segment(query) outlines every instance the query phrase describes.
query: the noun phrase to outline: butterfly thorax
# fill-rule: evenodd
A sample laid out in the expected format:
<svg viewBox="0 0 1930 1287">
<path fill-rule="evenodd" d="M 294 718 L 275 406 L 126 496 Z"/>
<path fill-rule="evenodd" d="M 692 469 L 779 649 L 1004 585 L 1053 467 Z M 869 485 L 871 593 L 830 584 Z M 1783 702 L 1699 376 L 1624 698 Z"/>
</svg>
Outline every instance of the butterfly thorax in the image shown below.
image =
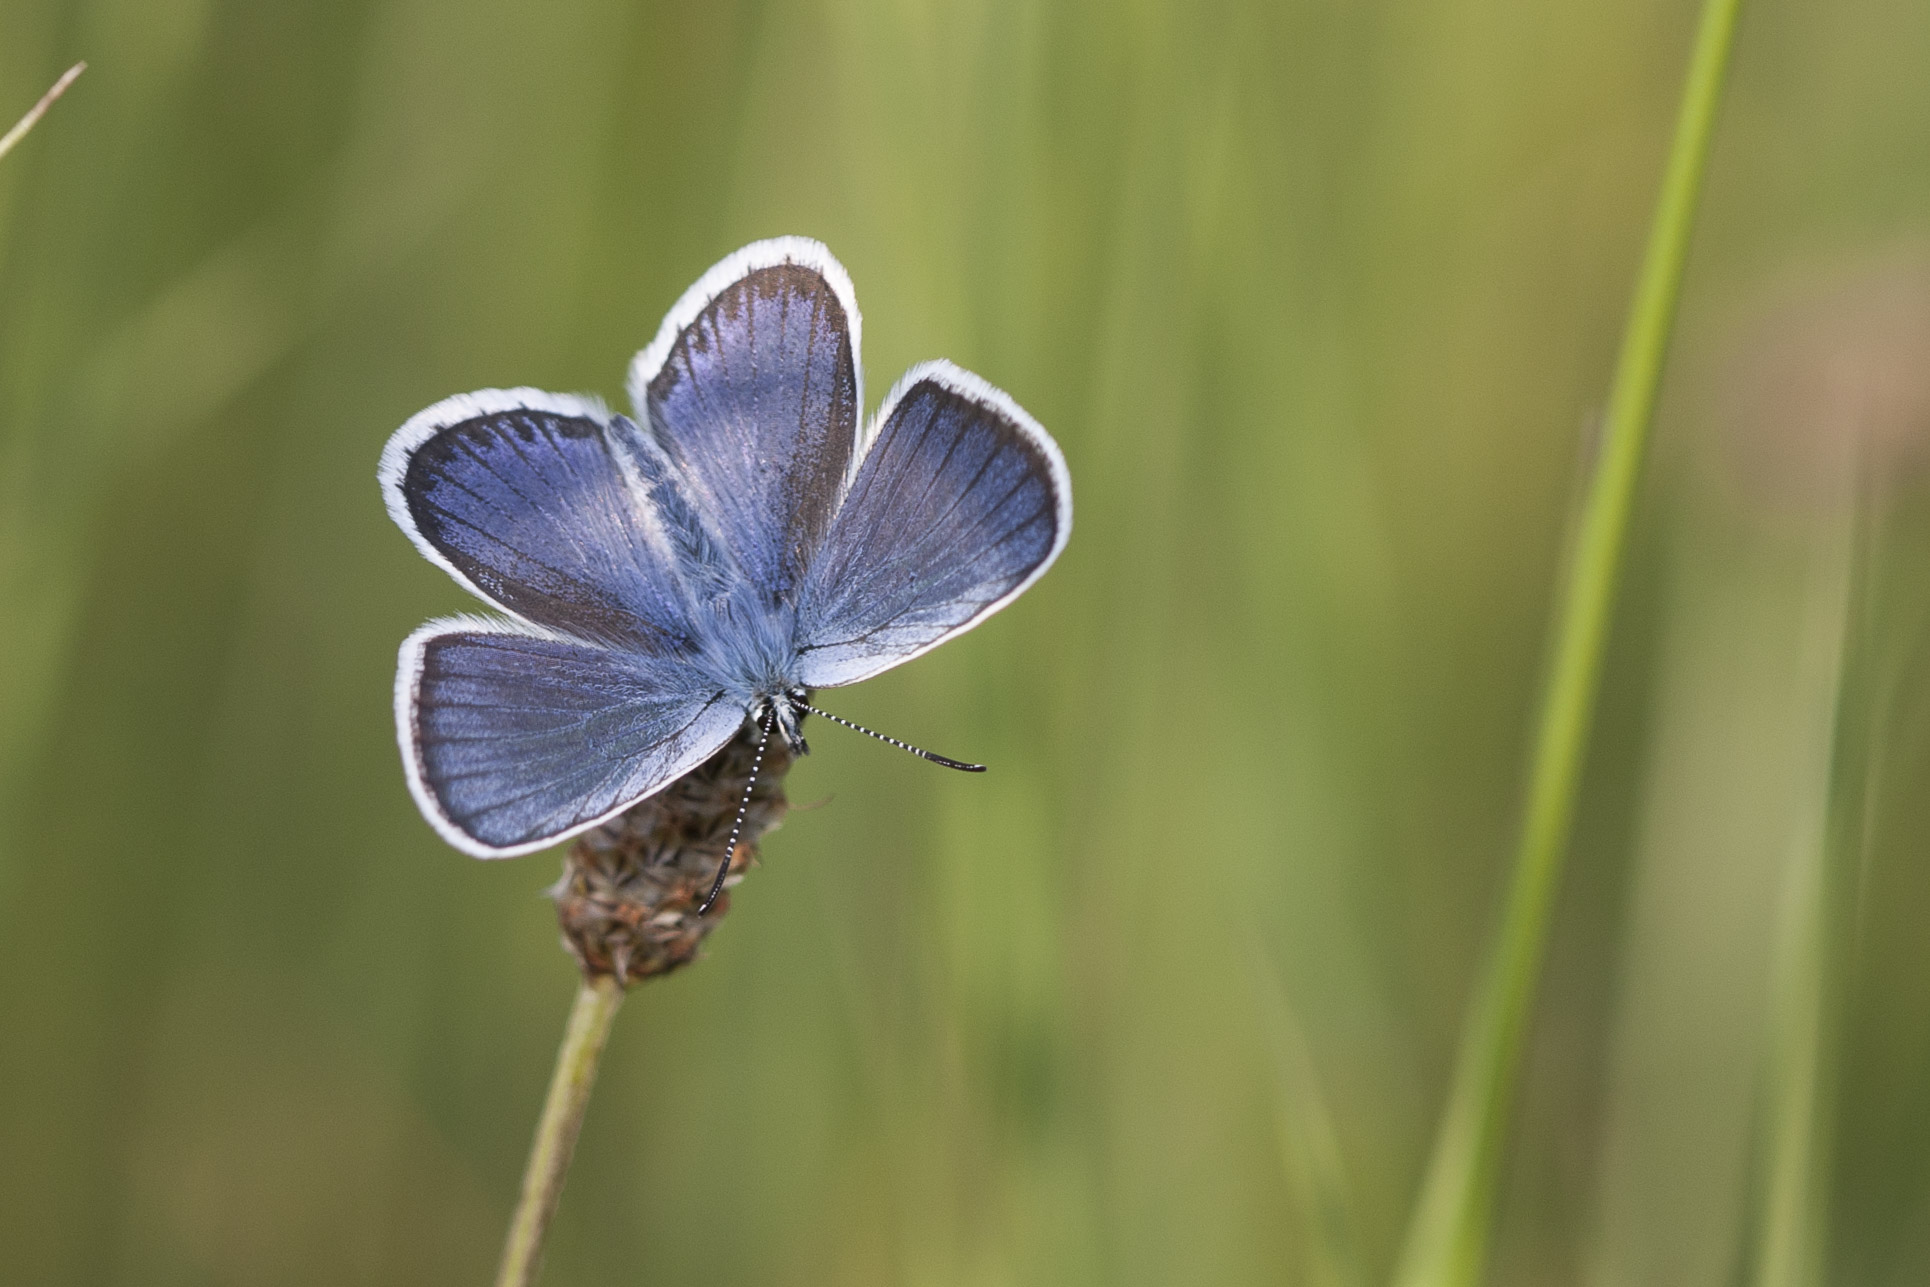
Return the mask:
<svg viewBox="0 0 1930 1287">
<path fill-rule="evenodd" d="M 799 730 L 811 692 L 795 676 L 799 654 L 794 635 L 794 612 L 788 603 L 776 603 L 742 582 L 730 594 L 714 599 L 699 612 L 705 659 L 729 699 L 742 704 L 748 723 L 761 730 L 768 721 L 773 734 L 782 738 L 793 754 L 807 754 L 807 747 Z"/>
<path fill-rule="evenodd" d="M 754 588 L 741 583 L 730 592 L 696 608 L 693 615 L 706 665 L 729 695 L 749 705 L 797 687 L 798 650 L 794 636 L 794 610 L 787 603 L 774 603 Z"/>
</svg>

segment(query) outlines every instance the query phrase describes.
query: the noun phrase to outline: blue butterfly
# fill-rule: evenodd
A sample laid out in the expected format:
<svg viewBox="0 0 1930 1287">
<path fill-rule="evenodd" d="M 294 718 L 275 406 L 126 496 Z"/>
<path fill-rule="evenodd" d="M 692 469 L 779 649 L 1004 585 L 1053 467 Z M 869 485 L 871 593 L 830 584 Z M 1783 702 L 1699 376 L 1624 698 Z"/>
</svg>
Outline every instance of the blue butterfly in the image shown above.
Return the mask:
<svg viewBox="0 0 1930 1287">
<path fill-rule="evenodd" d="M 1070 478 L 1059 446 L 1005 393 L 946 361 L 922 363 L 904 374 L 869 424 L 861 424 L 860 318 L 848 274 L 819 242 L 784 237 L 747 246 L 710 269 L 678 302 L 628 373 L 634 420 L 587 398 L 524 389 L 486 390 L 445 399 L 412 418 L 386 443 L 378 473 L 389 514 L 427 558 L 505 615 L 432 620 L 401 646 L 393 702 L 408 786 L 427 820 L 454 847 L 481 858 L 526 854 L 600 824 L 697 767 L 749 724 L 803 752 L 799 727 L 812 689 L 855 683 L 904 662 L 973 627 L 1033 584 L 1063 549 L 1071 529 Z"/>
</svg>

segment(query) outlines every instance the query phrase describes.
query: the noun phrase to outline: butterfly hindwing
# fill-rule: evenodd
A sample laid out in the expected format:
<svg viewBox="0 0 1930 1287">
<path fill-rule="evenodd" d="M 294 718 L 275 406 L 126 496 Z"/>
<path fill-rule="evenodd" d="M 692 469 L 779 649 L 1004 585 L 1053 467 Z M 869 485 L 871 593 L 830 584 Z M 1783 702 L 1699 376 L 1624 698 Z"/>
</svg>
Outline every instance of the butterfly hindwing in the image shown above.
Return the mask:
<svg viewBox="0 0 1930 1287">
<path fill-rule="evenodd" d="M 798 681 L 810 687 L 827 687 L 855 682 L 918 655 L 996 611 L 1045 571 L 1069 537 L 1071 508 L 1069 477 L 1057 445 L 1010 397 L 950 363 L 933 362 L 912 369 L 881 408 L 879 427 L 800 592 L 797 615 L 801 658 Z"/>
<path fill-rule="evenodd" d="M 744 720 L 743 706 L 729 702 L 684 658 L 654 656 L 634 648 L 607 648 L 567 639 L 512 622 L 459 620 L 426 625 L 403 643 L 395 696 L 398 734 L 410 784 L 424 813 L 450 843 L 476 856 L 497 857 L 529 852 L 593 825 L 688 772 L 727 742 Z"/>
</svg>

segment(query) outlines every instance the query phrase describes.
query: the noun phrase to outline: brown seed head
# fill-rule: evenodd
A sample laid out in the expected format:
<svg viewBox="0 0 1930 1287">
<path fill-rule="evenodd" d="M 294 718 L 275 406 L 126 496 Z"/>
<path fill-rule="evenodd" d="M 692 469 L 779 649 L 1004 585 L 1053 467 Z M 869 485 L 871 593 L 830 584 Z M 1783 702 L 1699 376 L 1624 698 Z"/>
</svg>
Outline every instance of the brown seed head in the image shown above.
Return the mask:
<svg viewBox="0 0 1930 1287">
<path fill-rule="evenodd" d="M 580 837 L 567 853 L 561 880 L 551 890 L 565 944 L 576 957 L 587 979 L 613 975 L 627 985 L 674 970 L 695 959 L 702 941 L 730 908 L 727 891 L 702 918 L 695 914 L 716 875 L 756 752 L 758 731 L 749 725 L 711 759 L 655 795 Z M 726 890 L 740 881 L 756 857 L 759 837 L 779 823 L 788 807 L 781 782 L 793 759 L 781 738 L 772 738 L 765 752 L 731 862 Z"/>
</svg>

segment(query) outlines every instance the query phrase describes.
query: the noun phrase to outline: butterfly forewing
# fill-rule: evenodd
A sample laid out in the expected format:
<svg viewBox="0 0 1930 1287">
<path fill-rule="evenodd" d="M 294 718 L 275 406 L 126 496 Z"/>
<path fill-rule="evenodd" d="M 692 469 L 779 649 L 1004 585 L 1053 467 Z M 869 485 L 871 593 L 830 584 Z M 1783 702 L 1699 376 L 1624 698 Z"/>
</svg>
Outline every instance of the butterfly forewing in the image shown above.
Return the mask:
<svg viewBox="0 0 1930 1287">
<path fill-rule="evenodd" d="M 631 374 L 631 393 L 639 412 L 681 472 L 738 571 L 762 591 L 770 604 L 789 599 L 832 518 L 854 451 L 861 394 L 856 361 L 857 313 L 844 272 L 816 243 L 789 239 L 754 246 L 714 268 L 669 316 L 663 334 L 639 356 Z"/>
<path fill-rule="evenodd" d="M 673 559 L 611 443 L 600 409 L 591 403 L 518 389 L 453 398 L 410 421 L 385 454 L 382 475 L 392 514 L 429 554 L 482 597 L 530 621 L 588 640 L 626 641 L 657 648 L 690 641 L 692 630 Z"/>
<path fill-rule="evenodd" d="M 1070 535 L 1070 489 L 1065 467 L 1056 445 L 1008 396 L 948 363 L 929 363 L 910 372 L 882 411 L 882 422 L 805 582 L 798 605 L 799 682 L 815 688 L 851 683 L 898 664 L 968 628 L 1005 603 L 1045 570 Z"/>
</svg>

